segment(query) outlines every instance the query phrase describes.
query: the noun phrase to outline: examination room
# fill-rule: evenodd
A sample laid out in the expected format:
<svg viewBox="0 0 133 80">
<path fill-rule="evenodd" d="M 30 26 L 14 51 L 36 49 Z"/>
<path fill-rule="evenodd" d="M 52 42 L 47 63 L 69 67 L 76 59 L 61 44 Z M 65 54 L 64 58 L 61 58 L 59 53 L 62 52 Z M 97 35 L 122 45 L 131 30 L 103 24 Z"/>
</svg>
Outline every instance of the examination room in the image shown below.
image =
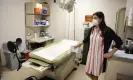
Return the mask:
<svg viewBox="0 0 133 80">
<path fill-rule="evenodd" d="M 133 0 L 0 0 L 0 80 L 133 80 Z"/>
</svg>

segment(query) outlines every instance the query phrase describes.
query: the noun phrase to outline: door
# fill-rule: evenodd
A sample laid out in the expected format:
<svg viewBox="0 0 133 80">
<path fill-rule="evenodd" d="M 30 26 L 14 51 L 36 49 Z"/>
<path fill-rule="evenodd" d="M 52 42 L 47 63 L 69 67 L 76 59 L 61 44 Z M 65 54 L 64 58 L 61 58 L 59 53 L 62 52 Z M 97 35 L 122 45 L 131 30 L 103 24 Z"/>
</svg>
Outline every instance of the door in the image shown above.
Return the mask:
<svg viewBox="0 0 133 80">
<path fill-rule="evenodd" d="M 123 41 L 124 37 L 124 24 L 125 16 L 126 8 L 122 8 L 118 10 L 116 17 L 116 32 L 118 35 L 119 36 L 120 36 Z"/>
</svg>

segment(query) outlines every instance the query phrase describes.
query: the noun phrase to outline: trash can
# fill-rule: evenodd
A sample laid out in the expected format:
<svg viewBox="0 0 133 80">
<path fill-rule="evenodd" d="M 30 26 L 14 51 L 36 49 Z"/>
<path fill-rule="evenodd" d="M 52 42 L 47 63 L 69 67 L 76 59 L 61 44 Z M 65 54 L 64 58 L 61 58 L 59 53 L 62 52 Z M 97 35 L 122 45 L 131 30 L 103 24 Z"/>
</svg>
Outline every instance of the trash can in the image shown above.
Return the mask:
<svg viewBox="0 0 133 80">
<path fill-rule="evenodd" d="M 12 53 L 8 50 L 7 45 L 5 42 L 3 45 L 3 51 L 5 56 L 6 62 L 6 67 L 11 70 L 12 70 L 12 71 L 17 69 L 19 64 L 17 58 L 15 57 L 14 56 L 15 53 Z"/>
<path fill-rule="evenodd" d="M 4 53 L 6 60 L 6 67 L 11 70 L 12 70 L 12 71 L 17 69 L 19 64 L 17 58 L 15 57 L 14 56 L 15 53 L 5 52 Z"/>
</svg>

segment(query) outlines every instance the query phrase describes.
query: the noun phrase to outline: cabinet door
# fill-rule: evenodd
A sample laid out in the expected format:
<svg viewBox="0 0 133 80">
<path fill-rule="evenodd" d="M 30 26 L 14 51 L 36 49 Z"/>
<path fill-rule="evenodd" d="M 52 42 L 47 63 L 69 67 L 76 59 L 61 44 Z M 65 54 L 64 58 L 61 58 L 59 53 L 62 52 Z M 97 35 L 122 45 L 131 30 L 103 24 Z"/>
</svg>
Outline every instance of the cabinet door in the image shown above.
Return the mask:
<svg viewBox="0 0 133 80">
<path fill-rule="evenodd" d="M 34 22 L 36 21 L 34 20 L 41 20 L 42 18 L 42 16 L 38 15 L 26 15 L 26 26 L 28 26 L 32 27 L 36 26 Z M 39 26 L 39 25 L 38 24 L 38 26 Z"/>
<path fill-rule="evenodd" d="M 32 2 L 26 2 L 25 5 L 25 13 L 28 14 L 34 14 L 34 12 L 35 4 Z"/>
</svg>

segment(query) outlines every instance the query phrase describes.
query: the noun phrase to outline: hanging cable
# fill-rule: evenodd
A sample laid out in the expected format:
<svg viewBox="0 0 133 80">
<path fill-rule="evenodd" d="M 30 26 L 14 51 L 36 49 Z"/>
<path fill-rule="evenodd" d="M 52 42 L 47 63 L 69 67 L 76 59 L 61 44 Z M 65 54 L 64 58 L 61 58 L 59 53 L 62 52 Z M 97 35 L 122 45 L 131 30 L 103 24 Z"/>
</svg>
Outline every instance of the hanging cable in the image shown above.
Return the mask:
<svg viewBox="0 0 133 80">
<path fill-rule="evenodd" d="M 75 40 L 75 26 L 76 28 L 75 23 L 75 14 L 76 16 L 75 11 L 75 4 L 74 6 L 74 42 Z"/>
<path fill-rule="evenodd" d="M 69 33 L 70 21 L 70 12 L 69 14 L 68 25 L 68 40 L 69 38 Z"/>
</svg>

